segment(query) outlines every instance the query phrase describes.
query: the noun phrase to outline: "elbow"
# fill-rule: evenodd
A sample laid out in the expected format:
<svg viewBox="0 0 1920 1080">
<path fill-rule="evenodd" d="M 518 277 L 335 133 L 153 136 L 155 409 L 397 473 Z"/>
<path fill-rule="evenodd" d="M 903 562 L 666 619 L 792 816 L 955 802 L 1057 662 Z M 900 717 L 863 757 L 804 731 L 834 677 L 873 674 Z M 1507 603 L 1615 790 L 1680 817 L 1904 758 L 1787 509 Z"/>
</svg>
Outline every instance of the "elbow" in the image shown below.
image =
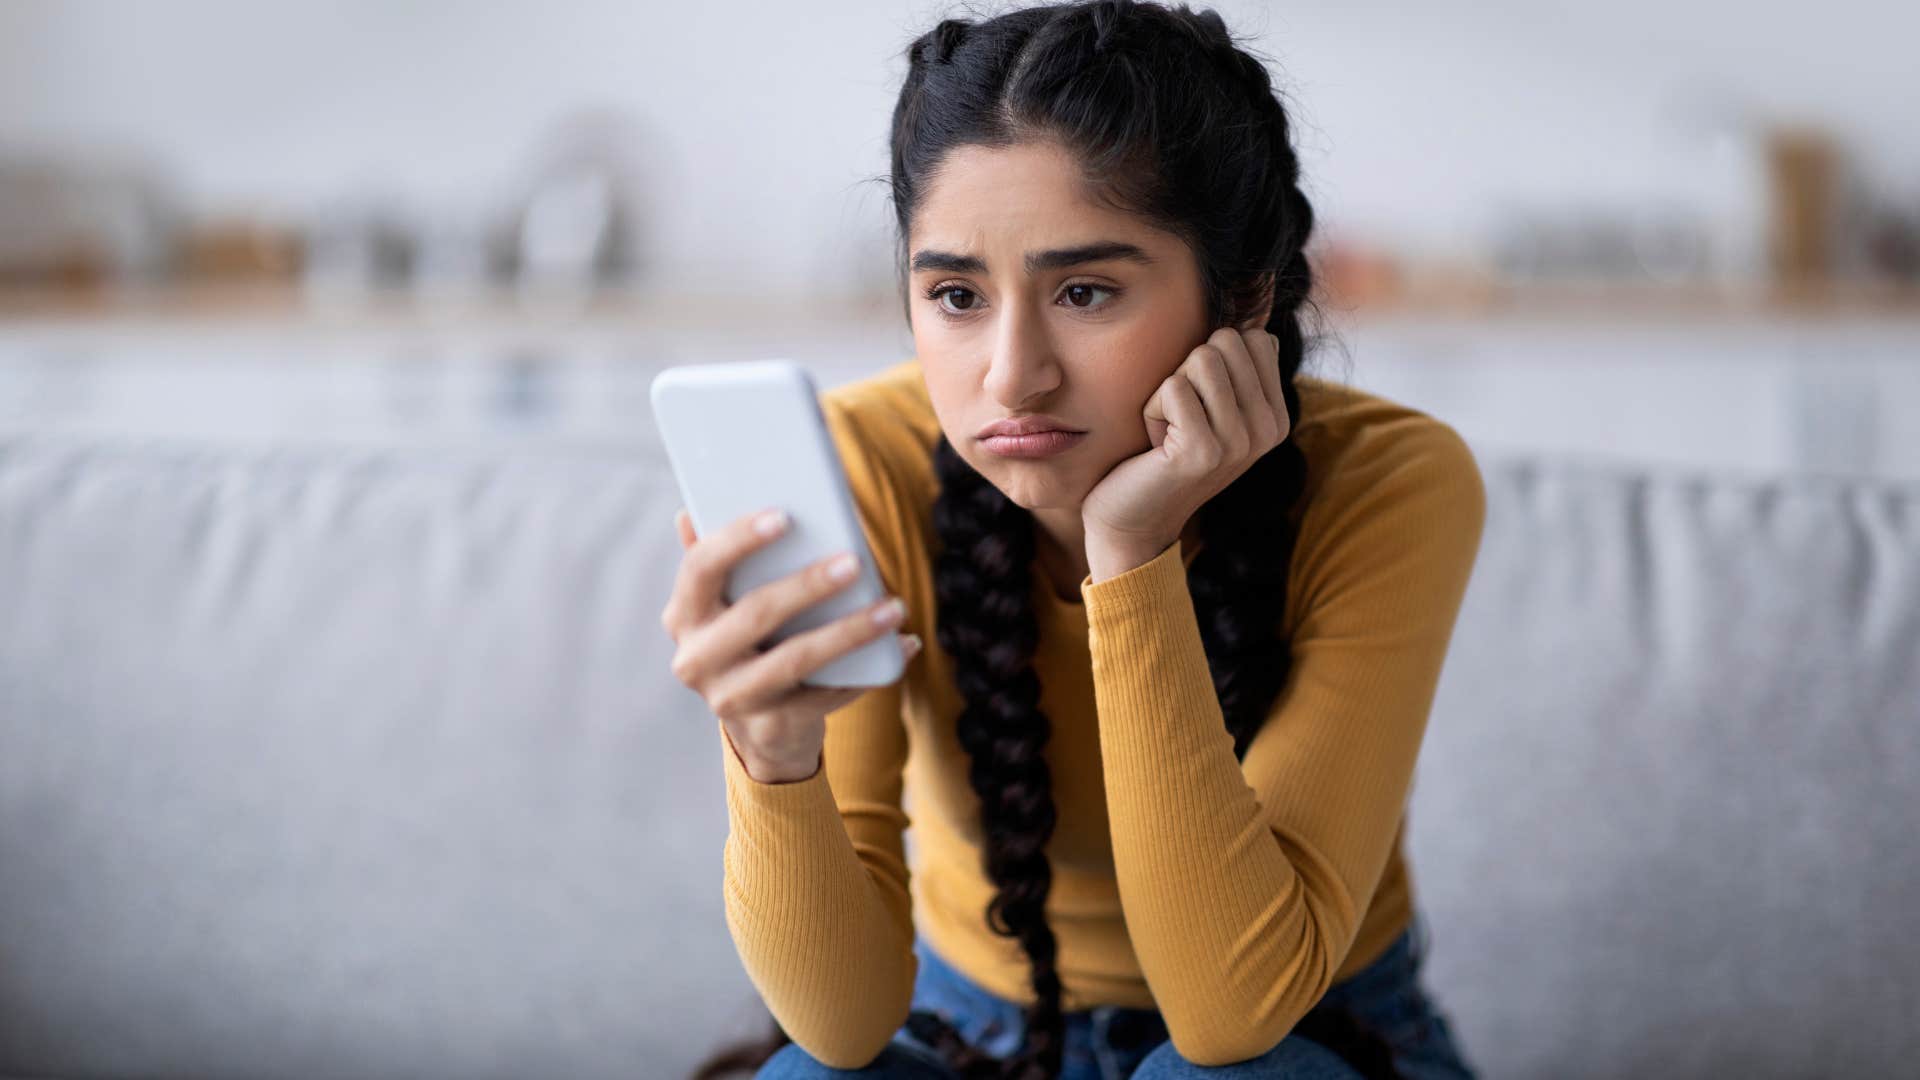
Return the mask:
<svg viewBox="0 0 1920 1080">
<path fill-rule="evenodd" d="M 857 1066 L 841 1066 L 848 1067 L 866 1068 L 874 1064 L 890 1045 L 894 1036 L 906 1022 L 910 1008 L 910 995 L 895 1007 L 884 1011 L 878 1031 L 868 1033 L 868 1039 L 862 1049 L 863 1059 Z"/>
<path fill-rule="evenodd" d="M 796 1044 L 818 1063 L 834 1069 L 859 1070 L 872 1066 L 888 1048 L 894 1036 L 905 1023 L 911 1007 L 911 985 L 907 995 L 892 995 L 893 1003 L 882 1009 L 867 1009 L 847 1023 L 820 1037 L 788 1030 L 788 1034 Z"/>
<path fill-rule="evenodd" d="M 1277 1049 L 1292 1027 L 1275 1034 L 1244 1025 L 1235 1031 L 1223 1033 L 1217 1030 L 1204 1037 L 1170 1034 L 1170 1042 L 1182 1060 L 1193 1066 L 1213 1068 L 1249 1062 L 1265 1057 Z"/>
<path fill-rule="evenodd" d="M 894 1035 L 905 1022 L 907 1014 L 903 1009 L 898 1022 L 880 1029 L 858 1032 L 845 1039 L 837 1039 L 829 1045 L 818 1047 L 802 1046 L 818 1063 L 836 1070 L 865 1070 L 875 1065 L 891 1043 Z"/>
<path fill-rule="evenodd" d="M 1189 1031 L 1176 1033 L 1169 1027 L 1170 1041 L 1181 1058 L 1191 1065 L 1203 1067 L 1220 1067 L 1253 1061 L 1270 1055 L 1292 1034 L 1304 1014 L 1300 1017 L 1291 1017 L 1283 1024 L 1238 1024 L 1225 1029 L 1217 1025 L 1204 1034 Z"/>
<path fill-rule="evenodd" d="M 1313 935 L 1308 944 L 1312 959 L 1297 966 L 1294 977 L 1239 998 L 1220 999 L 1207 1006 L 1205 1012 L 1164 1009 L 1171 1044 L 1183 1059 L 1195 1066 L 1216 1067 L 1254 1060 L 1272 1053 L 1294 1030 L 1332 986 L 1333 966 L 1324 946 L 1325 936 Z"/>
<path fill-rule="evenodd" d="M 1240 1039 L 1213 1048 L 1206 1061 L 1196 1060 L 1195 1064 L 1222 1065 L 1248 1062 L 1265 1057 L 1275 1052 L 1292 1034 L 1298 1019 L 1279 1029 L 1249 1028 Z"/>
</svg>

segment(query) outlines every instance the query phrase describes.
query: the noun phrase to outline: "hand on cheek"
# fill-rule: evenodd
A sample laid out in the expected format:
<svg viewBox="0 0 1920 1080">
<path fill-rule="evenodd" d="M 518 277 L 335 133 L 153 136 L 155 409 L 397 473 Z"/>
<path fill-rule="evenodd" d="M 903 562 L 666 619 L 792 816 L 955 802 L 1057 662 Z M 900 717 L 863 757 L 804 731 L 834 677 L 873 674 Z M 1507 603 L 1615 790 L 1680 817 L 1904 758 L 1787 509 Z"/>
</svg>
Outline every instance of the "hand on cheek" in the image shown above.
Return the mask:
<svg viewBox="0 0 1920 1080">
<path fill-rule="evenodd" d="M 1243 330 L 1223 326 L 1192 351 L 1172 374 L 1160 383 L 1145 404 L 1142 416 L 1153 449 L 1119 462 L 1091 490 L 1081 506 L 1091 561 L 1097 544 L 1143 563 L 1175 541 L 1193 512 L 1245 472 L 1257 460 L 1285 440 L 1292 430 L 1280 383 L 1277 338 L 1263 329 Z"/>
</svg>

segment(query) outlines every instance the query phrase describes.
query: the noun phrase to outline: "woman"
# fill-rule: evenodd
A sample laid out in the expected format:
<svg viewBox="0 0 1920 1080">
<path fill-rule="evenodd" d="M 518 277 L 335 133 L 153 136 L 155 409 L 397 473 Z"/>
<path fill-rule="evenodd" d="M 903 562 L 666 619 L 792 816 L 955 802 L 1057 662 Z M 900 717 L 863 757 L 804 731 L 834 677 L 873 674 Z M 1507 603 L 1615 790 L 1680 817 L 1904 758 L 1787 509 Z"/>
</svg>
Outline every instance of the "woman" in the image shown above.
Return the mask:
<svg viewBox="0 0 1920 1080">
<path fill-rule="evenodd" d="M 1313 225 L 1284 113 L 1262 64 L 1237 47 L 1215 13 L 1106 2 L 1019 10 L 975 24 L 948 19 L 914 42 L 892 129 L 892 183 L 916 358 L 821 396 L 883 582 L 905 605 L 890 621 L 857 613 L 764 650 L 756 645 L 789 616 L 840 588 L 822 564 L 724 604 L 726 569 L 768 539 L 745 518 L 701 539 L 677 519 L 686 557 L 662 620 L 677 643 L 674 673 L 704 696 L 720 721 L 731 830 L 724 857 L 727 922 L 746 969 L 777 1020 L 770 1040 L 717 1053 L 696 1076 L 758 1066 L 758 1077 L 1459 1077 L 1472 1075 L 1417 978 L 1425 941 L 1402 851 L 1406 801 L 1435 683 L 1480 539 L 1485 495 L 1471 453 L 1448 425 L 1392 402 L 1300 373 L 1312 276 L 1303 250 Z M 799 687 L 803 675 L 897 625 L 911 663 L 899 683 L 866 691 Z M 916 860 L 907 871 L 903 791 L 912 792 Z M 1007 422 L 1053 433 L 994 435 Z"/>
</svg>

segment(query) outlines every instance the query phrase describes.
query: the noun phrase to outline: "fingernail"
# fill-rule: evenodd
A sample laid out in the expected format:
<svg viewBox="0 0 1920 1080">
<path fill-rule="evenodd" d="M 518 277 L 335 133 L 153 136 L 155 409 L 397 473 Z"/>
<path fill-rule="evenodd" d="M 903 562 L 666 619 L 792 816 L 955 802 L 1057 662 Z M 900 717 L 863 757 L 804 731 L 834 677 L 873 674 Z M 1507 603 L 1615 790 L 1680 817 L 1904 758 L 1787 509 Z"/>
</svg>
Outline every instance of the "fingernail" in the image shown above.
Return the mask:
<svg viewBox="0 0 1920 1080">
<path fill-rule="evenodd" d="M 756 531 L 765 537 L 775 535 L 785 528 L 788 521 L 787 513 L 780 510 L 772 510 L 763 513 L 756 519 L 755 526 Z"/>
<path fill-rule="evenodd" d="M 922 649 L 922 640 L 917 633 L 910 633 L 902 636 L 903 653 L 908 657 L 916 656 Z"/>
<path fill-rule="evenodd" d="M 829 574 L 835 580 L 844 581 L 853 577 L 857 568 L 857 560 L 851 553 L 838 556 L 829 566 Z"/>
<path fill-rule="evenodd" d="M 896 596 L 872 612 L 872 617 L 875 622 L 882 625 L 888 625 L 898 621 L 903 617 L 905 609 L 903 601 Z"/>
</svg>

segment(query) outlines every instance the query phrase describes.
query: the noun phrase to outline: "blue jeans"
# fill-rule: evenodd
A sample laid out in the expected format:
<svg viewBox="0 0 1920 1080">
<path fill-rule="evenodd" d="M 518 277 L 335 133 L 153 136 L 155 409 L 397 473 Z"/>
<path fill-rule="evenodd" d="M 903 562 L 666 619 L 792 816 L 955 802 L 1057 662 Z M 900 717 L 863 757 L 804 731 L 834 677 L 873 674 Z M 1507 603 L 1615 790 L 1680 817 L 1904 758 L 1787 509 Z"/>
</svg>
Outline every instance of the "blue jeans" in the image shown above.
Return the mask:
<svg viewBox="0 0 1920 1080">
<path fill-rule="evenodd" d="M 1360 1074 L 1330 1050 L 1298 1033 L 1286 1036 L 1272 1051 L 1254 1059 L 1217 1067 L 1199 1067 L 1178 1056 L 1157 1010 L 1104 1006 L 1065 1014 L 1065 1049 L 1060 1080 L 1357 1080 Z M 1473 1080 L 1475 1074 L 1462 1056 L 1448 1022 L 1422 988 L 1417 977 L 1427 951 L 1428 928 L 1419 912 L 1412 923 L 1374 963 L 1331 987 L 1314 1009 L 1340 1010 L 1389 1044 L 1397 1072 L 1410 1080 Z M 997 997 L 974 984 L 920 940 L 914 946 L 921 963 L 911 1008 L 943 1014 L 969 1044 L 1004 1058 L 1017 1050 L 1025 1027 L 1022 1007 Z M 902 1027 L 876 1060 L 860 1070 L 833 1069 L 819 1063 L 795 1043 L 782 1047 L 757 1072 L 754 1080 L 821 1080 L 838 1077 L 865 1080 L 957 1080 L 941 1056 Z"/>
</svg>

